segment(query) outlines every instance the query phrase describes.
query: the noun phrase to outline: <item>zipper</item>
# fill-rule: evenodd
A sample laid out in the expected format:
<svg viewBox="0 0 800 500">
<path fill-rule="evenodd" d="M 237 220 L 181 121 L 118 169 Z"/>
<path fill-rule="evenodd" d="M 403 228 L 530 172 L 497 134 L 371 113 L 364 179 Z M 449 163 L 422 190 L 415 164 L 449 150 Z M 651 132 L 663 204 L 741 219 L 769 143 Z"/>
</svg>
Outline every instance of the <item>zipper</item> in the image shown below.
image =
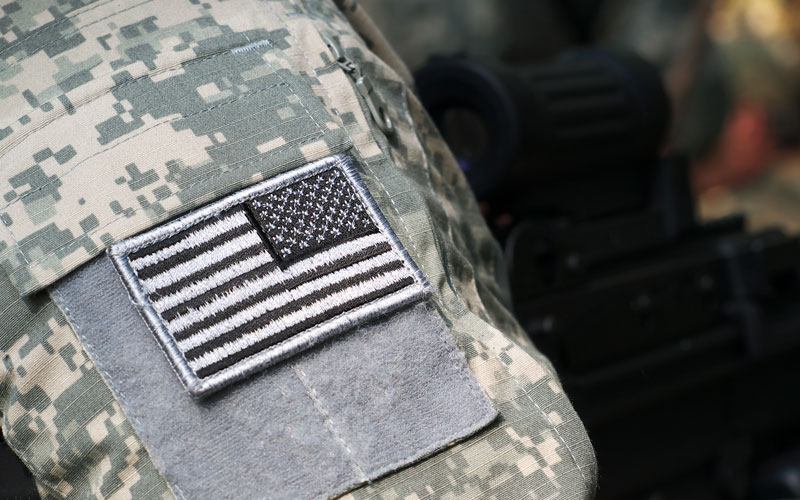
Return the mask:
<svg viewBox="0 0 800 500">
<path fill-rule="evenodd" d="M 386 110 L 386 104 L 380 96 L 374 89 L 370 78 L 362 72 L 361 67 L 354 61 L 348 57 L 340 47 L 329 38 L 323 35 L 324 41 L 333 55 L 335 61 L 340 67 L 351 79 L 354 83 L 357 91 L 362 97 L 366 103 L 372 118 L 383 133 L 388 135 L 394 133 L 394 125 Z"/>
</svg>

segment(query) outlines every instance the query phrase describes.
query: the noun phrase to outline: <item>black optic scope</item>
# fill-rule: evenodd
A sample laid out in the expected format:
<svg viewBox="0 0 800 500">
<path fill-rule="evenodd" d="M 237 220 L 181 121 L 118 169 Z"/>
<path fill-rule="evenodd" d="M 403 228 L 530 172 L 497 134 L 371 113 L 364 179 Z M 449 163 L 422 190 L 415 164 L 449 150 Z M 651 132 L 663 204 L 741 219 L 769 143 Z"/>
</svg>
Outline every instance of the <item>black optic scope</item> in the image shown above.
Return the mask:
<svg viewBox="0 0 800 500">
<path fill-rule="evenodd" d="M 644 162 L 651 163 L 658 158 L 670 117 L 668 100 L 657 69 L 634 54 L 600 49 L 585 49 L 568 52 L 550 64 L 523 66 L 491 66 L 463 57 L 434 57 L 414 75 L 420 98 L 450 146 L 476 194 L 480 198 L 491 193 L 502 184 L 545 180 L 549 178 L 599 173 L 598 168 L 634 168 Z"/>
</svg>

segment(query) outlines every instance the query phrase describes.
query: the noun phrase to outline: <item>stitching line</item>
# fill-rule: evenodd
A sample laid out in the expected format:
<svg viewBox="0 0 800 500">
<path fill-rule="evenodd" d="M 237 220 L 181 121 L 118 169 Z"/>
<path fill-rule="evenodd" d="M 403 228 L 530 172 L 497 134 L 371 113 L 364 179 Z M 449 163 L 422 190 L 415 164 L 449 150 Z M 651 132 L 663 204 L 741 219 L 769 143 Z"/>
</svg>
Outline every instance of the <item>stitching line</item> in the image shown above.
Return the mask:
<svg viewBox="0 0 800 500">
<path fill-rule="evenodd" d="M 570 447 L 550 418 L 542 409 L 538 403 L 533 398 L 523 387 L 511 371 L 510 365 L 503 360 L 501 356 L 497 355 L 492 351 L 488 352 L 493 352 L 494 356 L 505 366 L 510 379 L 525 396 L 530 400 L 545 419 L 553 430 L 571 457 L 582 477 L 585 491 L 589 491 L 589 482 L 580 465 L 575 455 Z"/>
<path fill-rule="evenodd" d="M 174 197 L 196 186 L 204 184 L 209 182 L 213 179 L 229 174 L 243 168 L 255 165 L 257 163 L 265 160 L 281 152 L 283 149 L 278 149 L 265 156 L 259 156 L 257 160 L 244 163 L 228 170 L 222 171 L 212 174 L 201 180 L 199 180 L 180 188 L 180 191 L 173 194 L 158 201 L 163 201 Z M 60 246 L 38 259 L 29 262 L 25 259 L 29 265 L 37 264 L 49 257 L 54 253 L 61 249 L 74 243 L 77 238 L 73 238 L 71 241 Z M 107 223 L 83 234 L 86 236 L 92 235 L 105 228 L 117 221 L 129 217 L 124 214 L 120 215 L 112 219 Z M 324 134 L 309 136 L 301 141 L 293 143 L 287 143 L 287 145 L 300 145 L 312 142 L 324 136 Z M 24 254 L 15 239 L 15 245 L 8 250 L 15 248 L 22 257 L 25 258 Z M 132 213 L 136 213 L 146 209 L 143 207 L 135 208 Z M 6 225 L 6 229 L 11 233 L 10 228 Z M 13 273 L 22 271 L 18 268 Z M 250 159 L 246 159 L 242 162 L 245 162 Z M 12 240 L 14 237 L 12 233 Z"/>
<path fill-rule="evenodd" d="M 306 113 L 312 120 L 317 127 L 320 132 L 320 136 L 322 136 L 323 132 L 322 128 L 314 116 L 309 110 L 306 105 L 303 99 L 300 98 L 297 94 L 293 92 L 296 97 L 298 98 L 298 102 L 303 109 Z M 266 63 L 277 77 L 280 78 L 283 83 L 287 83 L 279 70 L 275 70 L 274 66 L 267 61 L 265 61 Z M 261 42 L 252 42 L 244 47 L 240 47 L 240 49 L 253 50 L 253 46 Z M 244 37 L 250 42 L 249 36 L 245 33 L 243 33 Z"/>
<path fill-rule="evenodd" d="M 324 137 L 324 132 L 314 116 L 309 110 L 306 104 L 286 81 L 279 71 L 275 71 L 274 67 L 267 61 L 264 61 L 281 80 L 282 84 L 286 84 L 289 88 L 294 96 L 297 97 L 297 101 L 305 112 L 311 119 L 317 127 L 318 135 L 313 137 L 308 138 L 300 142 L 296 143 L 296 145 L 304 144 L 312 142 L 320 138 Z M 9 226 L 6 226 L 13 242 L 13 247 L 9 248 L 15 248 L 22 257 L 28 267 L 43 260 L 51 255 L 58 250 L 74 242 L 75 238 L 69 242 L 58 247 L 42 257 L 31 262 L 22 250 L 18 240 Z M 212 175 L 202 180 L 181 188 L 181 191 L 185 191 L 197 185 L 205 183 L 216 177 L 229 173 L 249 165 L 255 164 L 255 161 L 250 163 L 246 163 L 232 169 Z M 121 215 L 110 221 L 106 224 L 86 233 L 85 236 L 93 234 L 125 216 Z M 278 148 L 266 156 L 261 156 L 258 161 L 262 161 L 273 156 L 286 147 L 282 148 Z M 159 201 L 163 201 L 173 197 L 181 193 L 179 192 L 171 195 Z M 227 104 L 227 103 L 219 103 L 208 110 Z M 354 141 L 345 128 L 345 132 L 352 143 Z M 22 270 L 18 268 L 11 273 L 12 275 Z M 134 214 L 135 213 L 143 209 L 143 206 L 138 209 L 134 209 Z M 243 98 L 246 95 L 241 95 L 236 100 Z M 337 116 L 344 127 L 344 123 L 342 122 L 341 118 Z M 250 41 L 249 37 L 245 34 L 245 38 Z M 69 171 L 62 174 L 62 176 L 69 172 Z M 8 207 L 6 205 L 3 209 Z M 70 171 L 75 168 L 74 166 Z M 340 145 L 336 145 L 337 148 Z M 247 159 L 241 161 L 247 161 Z"/>
<path fill-rule="evenodd" d="M 77 103 L 73 103 L 71 110 L 75 110 L 93 102 L 102 97 L 112 92 L 119 90 L 136 83 L 144 79 L 180 70 L 196 64 L 209 61 L 222 55 L 225 55 L 231 51 L 225 50 L 220 51 L 176 62 L 173 66 L 158 69 L 139 76 L 108 88 L 97 94 L 89 97 L 87 99 Z M 17 142 L 5 149 L 0 157 L 1 158 L 9 153 L 31 135 L 39 132 L 68 113 L 66 108 L 58 111 L 34 129 L 30 130 L 23 136 L 16 140 Z M 203 76 L 210 76 L 235 67 L 232 65 L 206 74 Z M 129 98 L 137 98 L 152 92 L 152 89 L 132 96 Z M 110 71 L 94 79 L 98 80 L 116 72 L 114 71 Z M 18 119 L 7 123 L 8 126 L 13 125 Z M 51 99 L 46 102 L 52 102 L 56 99 Z M 176 83 L 167 86 L 167 87 L 177 85 Z"/>
<path fill-rule="evenodd" d="M 276 87 L 285 85 L 288 86 L 284 80 L 282 83 L 273 85 L 267 88 L 256 91 L 251 91 L 250 94 L 244 94 L 232 100 L 220 103 L 199 112 L 181 117 L 174 118 L 151 126 L 132 135 L 117 143 L 91 155 L 75 165 L 68 170 L 47 183 L 34 190 L 28 192 L 1 208 L 6 208 L 34 192 L 44 188 L 49 184 L 65 176 L 82 164 L 96 156 L 115 148 L 136 137 L 154 128 L 177 120 L 186 118 L 210 111 L 216 108 L 229 104 L 246 97 L 269 90 Z M 19 245 L 17 238 L 9 225 L 6 228 L 11 237 L 14 242 L 14 248 L 18 249 L 20 255 L 27 265 L 31 265 L 31 263 Z M 187 190 L 202 182 L 206 182 L 212 178 L 213 176 L 179 188 L 183 191 Z M 113 219 L 103 226 L 102 228 L 106 227 L 111 223 L 121 219 L 125 215 L 121 215 Z M 296 144 L 303 144 L 307 142 L 311 142 L 318 137 L 322 137 L 321 133 L 319 136 L 312 137 L 308 140 L 302 141 Z M 70 244 L 75 239 L 53 250 L 54 252 Z M 231 143 L 212 148 L 209 151 L 233 144 L 236 143 Z M 277 153 L 280 150 L 275 150 L 274 152 L 262 158 L 262 160 Z M 94 233 L 101 228 L 99 227 L 85 234 L 88 235 Z M 259 112 L 266 110 L 272 109 L 276 106 L 261 109 Z M 204 133 L 203 135 L 208 134 L 214 131 L 214 129 Z M 44 258 L 33 261 L 35 263 L 43 259 Z M 320 131 L 319 126 L 315 121 L 315 124 Z M 292 119 L 295 120 L 299 119 L 301 117 L 297 117 Z M 142 209 L 137 209 L 133 212 L 137 212 Z M 245 164 L 237 168 L 240 168 L 246 166 Z M 308 114 L 308 110 L 304 108 L 307 114 Z M 217 175 L 222 175 L 225 173 L 223 172 Z M 173 195 L 163 199 L 171 198 Z M 241 140 L 245 140 L 253 136 L 249 137 Z M 293 91 L 292 95 L 296 95 Z M 236 122 L 228 122 L 232 124 Z M 264 129 L 268 131 L 272 129 Z M 233 168 L 229 172 L 234 170 Z"/>
<path fill-rule="evenodd" d="M 367 477 L 359 466 L 352 451 L 344 439 L 336 429 L 330 416 L 324 408 L 317 396 L 315 389 L 310 385 L 304 372 L 294 364 L 292 368 L 298 378 L 303 386 L 307 395 L 311 399 L 314 406 L 317 411 L 323 418 L 325 426 L 344 450 L 348 458 L 349 465 L 360 481 L 365 481 Z"/>
<path fill-rule="evenodd" d="M 567 450 L 577 467 L 584 481 L 584 488 L 588 489 L 588 481 L 575 456 L 563 437 L 547 415 L 542 410 L 529 394 L 525 394 L 528 398 L 544 416 Z M 365 161 L 367 168 L 372 176 L 381 186 L 386 194 L 393 209 L 397 215 L 406 232 L 407 236 L 410 236 L 410 230 L 400 215 L 394 201 L 380 179 L 376 177 L 369 166 Z M 306 51 L 294 35 L 291 28 L 284 22 L 288 30 L 297 43 L 309 66 L 316 76 L 317 74 L 311 65 Z M 513 381 L 520 389 L 524 391 L 519 383 L 511 373 L 506 364 L 497 356 L 500 361 L 506 366 Z M 410 241 L 418 256 L 419 253 L 414 243 L 413 239 L 409 237 Z M 333 104 L 333 100 L 323 85 L 322 87 Z M 275 16 L 278 17 L 273 8 L 269 6 Z M 354 149 L 358 150 L 358 148 L 354 141 Z M 453 289 L 457 297 L 460 295 Z M 349 132 L 345 129 L 349 136 Z M 370 133 L 373 131 L 370 128 Z M 359 155 L 361 154 L 359 149 Z M 338 113 L 336 113 L 338 118 Z"/>
<path fill-rule="evenodd" d="M 152 1 L 153 0 L 144 0 L 144 1 L 122 10 L 114 12 L 106 16 L 81 26 L 70 32 L 65 34 L 57 39 L 46 43 L 36 48 L 28 55 L 16 61 L 5 68 L 0 70 L 0 74 L 38 53 L 40 50 L 66 38 L 78 32 L 82 29 L 100 22 L 122 13 L 136 8 Z"/>
<path fill-rule="evenodd" d="M 12 230 L 10 225 L 4 226 L 13 241 L 13 245 L 3 252 L 0 252 L 0 255 L 3 255 L 16 249 L 16 253 L 21 256 L 25 263 L 26 267 L 31 265 L 31 263 L 25 254 L 20 247 L 18 239 Z"/>
<path fill-rule="evenodd" d="M 0 53 L 0 56 L 4 57 L 11 49 L 24 42 L 36 35 L 44 33 L 51 30 L 62 23 L 75 18 L 99 7 L 108 4 L 114 0 L 106 0 L 106 1 L 95 5 L 83 11 L 75 11 L 41 31 L 34 32 L 36 28 L 26 36 L 9 46 Z"/>
<path fill-rule="evenodd" d="M 67 175 L 86 162 L 123 144 L 155 128 L 180 120 L 191 118 L 220 108 L 231 104 L 248 97 L 274 89 L 281 86 L 289 86 L 284 82 L 264 88 L 245 93 L 233 99 L 219 103 L 199 111 L 190 114 L 168 119 L 152 125 L 127 136 L 122 140 L 90 155 L 77 163 L 64 172 L 47 182 L 37 188 L 27 191 L 18 197 L 0 208 L 0 210 L 4 210 L 56 182 Z"/>
<path fill-rule="evenodd" d="M 173 194 L 159 201 L 164 201 L 198 185 L 206 183 L 215 178 L 256 163 L 256 161 L 262 161 L 282 151 L 285 147 L 273 151 L 268 155 L 264 156 L 256 155 L 261 157 L 257 160 L 249 163 L 245 163 L 239 166 L 226 171 L 220 172 L 209 176 L 204 179 L 197 181 L 180 188 L 181 191 Z M 318 134 L 314 136 L 309 135 L 300 142 L 292 143 L 287 143 L 287 145 L 291 144 L 300 145 L 312 142 L 324 136 L 324 132 L 303 101 L 296 93 L 279 72 L 274 73 L 281 79 L 281 84 L 276 84 L 270 88 L 284 85 L 288 86 L 294 96 L 298 98 L 299 103 L 305 112 L 312 120 L 317 127 Z M 9 248 L 15 248 L 25 261 L 28 266 L 32 264 L 40 262 L 58 250 L 73 243 L 75 238 L 69 242 L 54 249 L 46 255 L 33 261 L 29 261 L 20 247 L 18 240 L 9 226 L 5 226 L 14 243 L 13 247 Z M 125 215 L 120 215 L 110 221 L 106 224 L 86 233 L 87 236 L 105 228 L 112 223 L 125 217 Z M 247 94 L 243 94 L 235 99 L 227 102 L 217 104 L 196 114 L 211 110 L 231 103 L 247 96 Z M 149 127 L 152 128 L 181 118 L 176 118 L 165 122 Z M 57 179 L 62 177 L 74 169 L 78 165 L 74 165 L 71 169 L 60 176 Z M 264 91 L 269 89 L 262 89 L 258 91 L 251 91 L 253 94 Z M 143 207 L 134 210 L 134 213 L 139 212 Z M 107 149 L 110 149 L 123 143 L 121 142 Z M 32 191 L 24 194 L 23 196 L 33 193 Z M 3 209 L 7 208 L 11 204 L 7 204 Z M 274 68 L 267 62 L 268 65 L 274 70 Z M 241 162 L 245 162 L 250 159 L 245 159 Z M 143 133 L 145 131 L 140 131 L 139 134 Z M 131 139 L 132 137 L 124 140 Z M 43 188 L 43 186 L 37 189 Z"/>
</svg>

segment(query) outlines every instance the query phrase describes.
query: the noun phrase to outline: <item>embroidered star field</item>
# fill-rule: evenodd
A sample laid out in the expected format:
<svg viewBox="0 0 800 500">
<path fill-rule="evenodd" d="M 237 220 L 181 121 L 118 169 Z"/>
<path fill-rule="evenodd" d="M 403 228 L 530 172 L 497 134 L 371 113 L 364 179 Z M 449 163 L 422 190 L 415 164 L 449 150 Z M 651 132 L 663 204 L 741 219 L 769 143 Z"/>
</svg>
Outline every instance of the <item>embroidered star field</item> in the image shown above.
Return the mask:
<svg viewBox="0 0 800 500">
<path fill-rule="evenodd" d="M 338 156 L 314 163 L 225 198 L 188 215 L 112 247 L 111 254 L 120 274 L 134 297 L 139 299 L 148 321 L 185 386 L 193 395 L 204 395 L 374 317 L 423 298 L 428 286 L 376 207 L 345 156 Z"/>
<path fill-rule="evenodd" d="M 377 231 L 365 208 L 340 170 L 333 169 L 247 202 L 276 252 L 282 259 L 305 254 L 326 245 L 351 238 L 356 235 Z"/>
</svg>

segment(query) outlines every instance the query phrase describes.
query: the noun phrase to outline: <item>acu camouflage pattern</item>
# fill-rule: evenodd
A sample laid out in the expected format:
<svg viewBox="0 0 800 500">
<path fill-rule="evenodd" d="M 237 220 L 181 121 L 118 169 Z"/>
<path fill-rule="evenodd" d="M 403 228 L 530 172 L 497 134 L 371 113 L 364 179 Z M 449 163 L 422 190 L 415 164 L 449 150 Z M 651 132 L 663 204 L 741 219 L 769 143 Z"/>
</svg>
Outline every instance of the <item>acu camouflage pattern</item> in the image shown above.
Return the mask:
<svg viewBox="0 0 800 500">
<path fill-rule="evenodd" d="M 35 14 L 22 9 L 23 1 L 5 4 L 6 19 L 29 18 L 19 24 L 33 29 L 27 32 L 13 25 L 3 36 L 8 43 L 0 49 L 0 105 L 4 111 L 0 124 L 0 161 L 3 166 L 0 207 L 0 262 L 15 285 L 26 294 L 56 279 L 118 240 L 259 179 L 346 148 L 348 139 L 335 119 L 321 107 L 289 58 L 290 34 L 257 0 L 226 2 L 222 5 L 186 1 L 158 0 L 118 1 L 100 0 L 57 19 L 42 1 L 42 11 Z"/>
<path fill-rule="evenodd" d="M 172 499 L 172 495 L 154 466 L 131 425 L 79 343 L 73 331 L 60 311 L 44 292 L 26 298 L 20 297 L 6 276 L 0 273 L 0 352 L 2 359 L 0 370 L 0 413 L 2 417 L 2 431 L 9 444 L 33 473 L 42 498 L 154 498 Z"/>
<path fill-rule="evenodd" d="M 114 10 L 141 16 L 124 23 L 82 17 L 111 3 L 100 0 L 71 13 L 42 1 L 36 13 L 17 10 L 14 21 L 0 20 L 0 34 L 14 31 L 17 41 L 39 30 L 58 30 L 65 41 L 78 28 L 85 44 L 104 37 L 115 56 L 99 61 L 101 83 L 86 83 L 65 91 L 57 84 L 98 52 L 78 44 L 64 52 L 29 57 L 51 60 L 50 86 L 41 81 L 47 70 L 17 70 L 7 59 L 0 71 L 20 71 L 16 78 L 0 73 L 0 88 L 28 114 L 47 113 L 21 95 L 37 80 L 36 100 L 62 106 L 67 122 L 91 137 L 72 135 L 75 154 L 55 157 L 65 146 L 49 146 L 52 154 L 36 161 L 18 140 L 28 132 L 32 143 L 64 143 L 51 131 L 37 136 L 18 119 L 3 116 L 12 130 L 0 144 L 0 190 L 17 193 L 4 198 L 3 221 L 19 225 L 19 234 L 60 234 L 30 238 L 21 250 L 9 239 L 3 257 L 14 281 L 0 281 L 3 315 L 0 330 L 0 408 L 3 430 L 12 448 L 25 459 L 45 496 L 73 498 L 171 498 L 172 494 L 60 312 L 43 291 L 20 297 L 77 267 L 115 239 L 144 229 L 198 204 L 317 157 L 349 149 L 362 178 L 404 246 L 437 291 L 435 303 L 501 417 L 477 434 L 427 459 L 344 495 L 347 499 L 520 498 L 591 498 L 596 486 L 596 465 L 590 441 L 547 360 L 533 347 L 511 314 L 501 255 L 449 150 L 400 74 L 408 75 L 355 2 L 289 1 L 161 2 L 155 1 L 114 3 Z M 251 134 L 271 123 L 282 123 L 244 149 L 215 158 L 213 133 L 202 133 L 241 118 L 211 111 L 195 122 L 165 88 L 179 75 L 181 92 L 203 110 L 200 101 L 226 91 L 220 102 L 285 81 L 297 100 L 277 86 L 263 92 L 261 103 L 314 118 L 292 133 L 289 119 L 250 127 Z M 363 69 L 387 103 L 398 131 L 387 138 L 378 131 L 349 79 L 330 58 L 322 34 L 334 39 Z M 129 140 L 140 145 L 133 151 L 118 146 L 92 176 L 92 182 L 112 190 L 98 201 L 87 199 L 95 191 L 62 174 L 75 163 L 165 118 L 175 121 Z M 87 85 L 99 85 L 81 94 L 86 98 L 110 88 L 101 98 L 114 112 L 81 119 L 62 104 L 62 97 Z M 234 171 L 226 161 L 279 152 L 280 160 L 268 160 Z M 271 41 L 252 49 L 253 58 L 236 59 L 226 50 L 262 40 Z M 199 190 L 185 187 L 217 172 L 212 188 Z M 150 92 L 165 96 L 159 102 L 137 101 L 136 94 Z M 11 57 L 18 62 L 46 41 L 41 41 Z M 188 43 L 187 53 L 177 58 L 174 44 Z M 217 64 L 196 61 L 217 50 Z M 131 74 L 116 84 L 113 75 L 126 70 Z M 21 255 L 40 262 L 40 267 L 25 265 Z M 27 164 L 6 162 L 13 152 Z M 223 69 L 230 86 L 212 72 Z M 126 37 L 135 31 L 141 38 L 138 43 Z M 14 188 L 10 178 L 23 174 Z M 124 84 L 145 74 L 140 83 Z"/>
</svg>

